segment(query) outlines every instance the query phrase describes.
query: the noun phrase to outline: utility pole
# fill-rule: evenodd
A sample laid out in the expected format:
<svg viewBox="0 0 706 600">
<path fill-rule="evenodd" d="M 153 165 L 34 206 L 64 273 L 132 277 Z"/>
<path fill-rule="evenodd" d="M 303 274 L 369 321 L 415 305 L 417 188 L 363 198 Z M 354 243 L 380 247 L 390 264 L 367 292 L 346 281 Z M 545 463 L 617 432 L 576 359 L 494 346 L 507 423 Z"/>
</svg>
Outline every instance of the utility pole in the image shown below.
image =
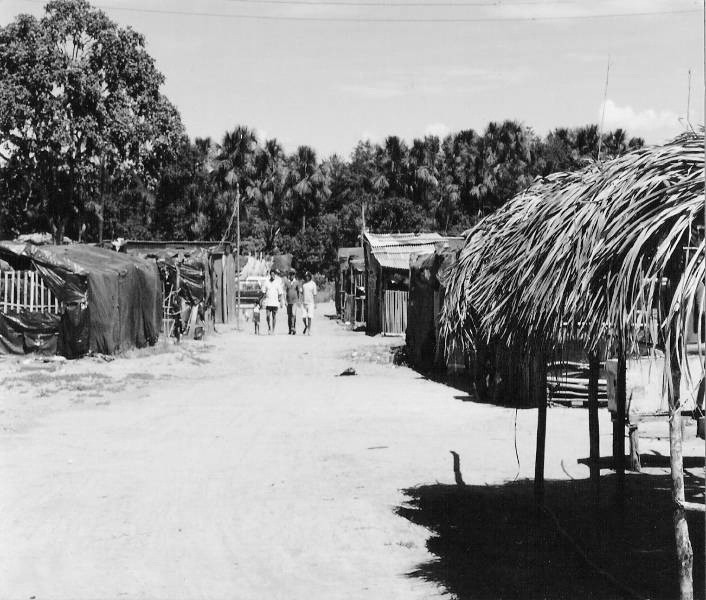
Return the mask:
<svg viewBox="0 0 706 600">
<path fill-rule="evenodd" d="M 703 57 L 704 65 L 704 140 L 704 225 L 704 261 L 706 261 L 706 0 L 703 0 L 703 25 L 704 45 Z M 705 310 L 704 303 L 706 300 L 706 279 L 704 282 L 704 289 L 702 295 L 701 310 Z M 705 356 L 703 367 L 703 377 L 706 377 L 706 358 Z M 706 475 L 706 466 L 703 473 Z M 705 447 L 705 455 L 706 453 L 706 445 Z M 706 270 L 705 272 L 705 279 L 706 277 Z"/>
<path fill-rule="evenodd" d="M 105 155 L 103 151 L 101 154 L 101 164 L 100 187 L 100 204 L 99 227 L 99 245 L 102 246 L 104 231 L 105 200 L 104 198 L 105 184 Z"/>
<path fill-rule="evenodd" d="M 361 240 L 361 249 L 364 245 L 364 235 L 366 228 L 365 207 L 365 202 L 362 202 L 361 208 L 362 216 Z"/>
<path fill-rule="evenodd" d="M 236 244 L 236 259 L 235 263 L 236 275 L 236 329 L 240 331 L 241 292 L 240 279 L 240 208 L 240 197 L 239 184 L 236 184 L 236 219 L 237 223 Z"/>
</svg>

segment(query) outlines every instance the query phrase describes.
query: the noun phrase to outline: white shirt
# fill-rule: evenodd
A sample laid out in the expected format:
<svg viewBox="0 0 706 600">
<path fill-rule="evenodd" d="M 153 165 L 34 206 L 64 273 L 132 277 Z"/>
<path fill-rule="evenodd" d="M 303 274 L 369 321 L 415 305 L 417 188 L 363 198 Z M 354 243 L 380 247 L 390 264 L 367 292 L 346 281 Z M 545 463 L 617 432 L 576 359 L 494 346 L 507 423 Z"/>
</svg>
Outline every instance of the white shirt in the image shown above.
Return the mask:
<svg viewBox="0 0 706 600">
<path fill-rule="evenodd" d="M 262 289 L 265 295 L 265 305 L 269 307 L 278 307 L 280 304 L 280 299 L 282 292 L 282 287 L 280 281 L 276 278 L 273 280 L 268 279 L 263 285 Z"/>
<path fill-rule="evenodd" d="M 303 304 L 314 304 L 317 293 L 317 286 L 313 280 L 307 282 L 303 284 L 302 288 L 303 292 Z"/>
</svg>

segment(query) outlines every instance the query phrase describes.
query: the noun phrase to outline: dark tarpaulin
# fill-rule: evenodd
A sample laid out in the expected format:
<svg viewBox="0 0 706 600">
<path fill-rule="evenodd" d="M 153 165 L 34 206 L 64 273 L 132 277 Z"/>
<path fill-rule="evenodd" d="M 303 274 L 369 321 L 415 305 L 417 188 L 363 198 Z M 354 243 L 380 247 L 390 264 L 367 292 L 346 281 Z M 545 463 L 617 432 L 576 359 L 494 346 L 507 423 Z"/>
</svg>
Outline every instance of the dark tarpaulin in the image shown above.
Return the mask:
<svg viewBox="0 0 706 600">
<path fill-rule="evenodd" d="M 45 355 L 53 355 L 57 353 L 60 325 L 60 316 L 55 314 L 23 311 L 9 311 L 5 313 L 0 312 L 0 354 L 25 354 L 34 352 Z"/>
<path fill-rule="evenodd" d="M 155 343 L 161 330 L 162 308 L 162 287 L 156 262 L 96 247 L 74 245 L 60 247 L 74 260 L 83 266 L 88 273 L 88 307 L 90 318 L 90 349 L 94 351 L 109 354 Z"/>
<path fill-rule="evenodd" d="M 196 248 L 186 251 L 182 249 L 166 248 L 159 251 L 142 255 L 148 259 L 156 259 L 162 279 L 170 290 L 175 287 L 177 280 L 177 267 L 179 274 L 179 295 L 192 305 L 202 302 L 207 302 L 212 294 L 211 285 L 212 278 L 209 257 L 209 251 L 204 248 Z"/>
<path fill-rule="evenodd" d="M 88 347 L 95 352 L 110 354 L 155 343 L 161 330 L 162 308 L 162 288 L 158 270 L 155 262 L 93 246 L 76 244 L 60 246 L 36 246 L 11 242 L 0 242 L 0 256 L 15 268 L 28 268 L 23 262 L 29 261 L 45 282 L 70 311 L 60 329 L 67 338 L 62 340 L 60 349 L 73 358 L 86 348 L 86 320 L 88 323 Z"/>
<path fill-rule="evenodd" d="M 78 358 L 89 352 L 90 348 L 90 321 L 89 310 L 76 303 L 65 305 L 64 311 L 61 317 L 59 341 L 60 342 L 58 352 L 65 357 L 71 359 Z"/>
<path fill-rule="evenodd" d="M 87 286 L 87 271 L 79 264 L 73 261 L 68 255 L 56 252 L 51 249 L 69 247 L 67 246 L 37 246 L 29 243 L 0 241 L 0 256 L 16 270 L 28 270 L 34 268 L 39 272 L 42 279 L 60 301 L 65 303 L 76 302 L 86 302 Z"/>
<path fill-rule="evenodd" d="M 204 249 L 200 249 L 186 256 L 180 266 L 181 285 L 184 297 L 188 301 L 192 304 L 203 302 L 207 302 L 212 294 L 210 273 L 211 269 L 208 252 Z"/>
</svg>

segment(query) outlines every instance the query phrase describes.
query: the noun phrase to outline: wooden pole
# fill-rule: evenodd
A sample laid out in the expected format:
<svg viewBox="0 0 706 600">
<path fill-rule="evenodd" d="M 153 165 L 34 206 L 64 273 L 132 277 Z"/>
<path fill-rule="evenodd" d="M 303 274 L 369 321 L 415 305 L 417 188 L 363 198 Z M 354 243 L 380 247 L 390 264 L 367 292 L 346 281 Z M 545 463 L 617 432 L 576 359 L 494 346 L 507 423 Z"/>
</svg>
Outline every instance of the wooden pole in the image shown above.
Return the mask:
<svg viewBox="0 0 706 600">
<path fill-rule="evenodd" d="M 104 234 L 104 221 L 105 205 L 104 194 L 105 162 L 105 155 L 102 151 L 101 155 L 100 180 L 100 199 L 99 222 L 99 245 L 102 245 Z"/>
<path fill-rule="evenodd" d="M 703 30 L 704 48 L 703 52 L 704 72 L 704 125 L 706 125 L 706 0 L 703 0 Z M 706 130 L 704 133 L 704 212 L 704 230 L 705 242 L 706 240 Z M 706 355 L 704 356 L 703 369 L 704 376 L 706 376 Z M 704 290 L 704 294 L 706 294 L 706 271 L 705 273 Z M 705 462 L 704 475 L 706 481 L 706 464 Z M 706 459 L 706 444 L 704 448 Z M 704 501 L 706 506 L 706 493 L 705 495 Z M 704 559 L 706 562 L 706 553 L 704 553 Z M 706 518 L 705 520 L 704 526 L 706 529 Z M 706 261 L 706 254 L 704 257 L 704 261 Z"/>
<path fill-rule="evenodd" d="M 626 357 L 621 339 L 618 345 L 618 354 L 616 396 L 616 412 L 613 423 L 613 456 L 614 468 L 616 475 L 616 499 L 621 505 L 624 501 L 625 483 L 625 434 L 626 392 Z"/>
<path fill-rule="evenodd" d="M 589 424 L 589 441 L 590 451 L 589 455 L 590 463 L 590 479 L 594 504 L 598 506 L 600 497 L 599 491 L 600 473 L 600 454 L 599 431 L 598 398 L 598 393 L 599 373 L 600 365 L 598 357 L 595 352 L 590 352 L 588 356 L 589 362 L 588 410 Z"/>
<path fill-rule="evenodd" d="M 672 483 L 673 511 L 673 518 L 679 578 L 680 600 L 693 600 L 693 553 L 689 535 L 685 509 L 683 504 L 685 500 L 682 445 L 682 424 L 680 400 L 680 392 L 681 372 L 675 349 L 672 349 L 670 359 L 671 384 L 668 388 L 670 447 L 670 467 Z"/>
<path fill-rule="evenodd" d="M 240 329 L 241 294 L 239 261 L 241 240 L 240 237 L 241 233 L 240 228 L 240 200 L 239 183 L 236 186 L 236 219 L 237 223 L 236 244 L 236 263 L 235 267 L 236 271 L 235 275 L 236 281 L 236 327 L 239 331 Z"/>
<path fill-rule="evenodd" d="M 639 429 L 637 423 L 630 423 L 628 428 L 629 430 L 630 466 L 630 470 L 636 472 L 641 472 L 641 464 L 639 444 Z"/>
<path fill-rule="evenodd" d="M 366 229 L 365 201 L 363 201 L 361 205 L 361 218 L 362 216 L 361 231 L 360 242 L 361 248 L 364 248 L 364 236 Z"/>
<path fill-rule="evenodd" d="M 534 488 L 535 498 L 538 505 L 543 505 L 544 501 L 544 471 L 546 436 L 547 404 L 546 385 L 547 369 L 543 354 L 538 352 L 533 358 L 533 375 L 535 394 L 538 410 L 537 441 L 536 449 L 535 472 Z"/>
</svg>

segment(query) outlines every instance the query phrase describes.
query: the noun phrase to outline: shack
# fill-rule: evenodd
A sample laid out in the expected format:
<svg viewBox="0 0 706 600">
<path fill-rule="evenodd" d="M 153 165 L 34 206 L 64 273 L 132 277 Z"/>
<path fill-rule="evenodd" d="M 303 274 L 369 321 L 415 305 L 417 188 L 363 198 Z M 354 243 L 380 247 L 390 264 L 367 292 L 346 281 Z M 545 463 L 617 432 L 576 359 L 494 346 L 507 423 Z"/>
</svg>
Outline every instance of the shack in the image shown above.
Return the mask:
<svg viewBox="0 0 706 600">
<path fill-rule="evenodd" d="M 0 257 L 9 267 L 0 274 L 0 353 L 22 354 L 33 352 L 63 355 L 74 359 L 89 352 L 112 354 L 130 349 L 154 344 L 158 340 L 162 319 L 162 285 L 156 262 L 89 245 L 36 245 L 20 242 L 0 242 Z"/>
<path fill-rule="evenodd" d="M 464 242 L 463 238 L 450 238 L 436 244 L 432 252 L 422 253 L 414 253 L 410 254 L 409 294 L 407 312 L 406 342 L 410 360 L 417 368 L 426 371 L 450 368 L 454 370 L 464 365 L 463 353 L 457 348 L 452 353 L 447 352 L 441 336 L 440 317 L 445 291 L 446 280 L 450 270 L 456 262 Z"/>
<path fill-rule="evenodd" d="M 404 335 L 407 324 L 407 306 L 409 290 L 409 273 L 410 255 L 413 253 L 434 252 L 435 244 L 446 239 L 437 233 L 374 234 L 365 231 L 364 242 L 366 317 L 366 333 L 373 335 L 380 333 L 384 335 Z"/>
<path fill-rule="evenodd" d="M 335 283 L 336 293 L 336 310 L 341 320 L 356 328 L 365 324 L 365 266 L 363 248 L 359 247 L 338 248 L 338 256 L 339 268 Z"/>
</svg>

